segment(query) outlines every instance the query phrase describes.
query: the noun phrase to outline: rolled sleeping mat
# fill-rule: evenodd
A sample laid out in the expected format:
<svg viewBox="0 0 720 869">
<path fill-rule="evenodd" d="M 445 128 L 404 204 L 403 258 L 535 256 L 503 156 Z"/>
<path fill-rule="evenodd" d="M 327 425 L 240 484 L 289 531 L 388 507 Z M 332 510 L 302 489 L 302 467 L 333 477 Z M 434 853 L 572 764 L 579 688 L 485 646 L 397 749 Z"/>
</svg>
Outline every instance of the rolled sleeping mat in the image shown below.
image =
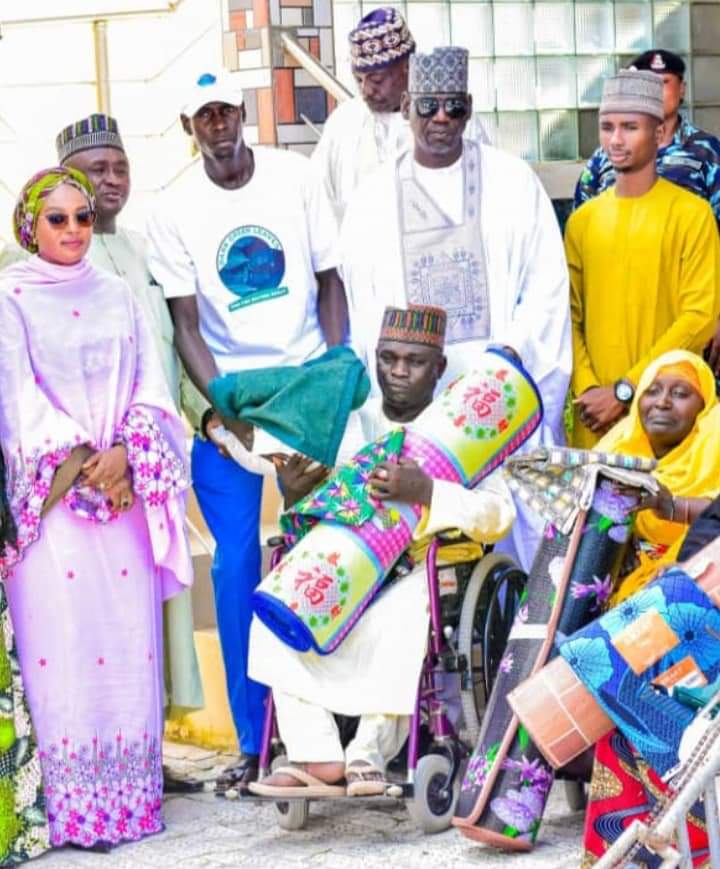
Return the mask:
<svg viewBox="0 0 720 869">
<path fill-rule="evenodd" d="M 594 476 L 594 488 L 589 509 L 578 511 L 571 530 L 563 534 L 549 524 L 535 558 L 482 723 L 479 740 L 466 771 L 453 824 L 466 836 L 502 850 L 529 851 L 535 842 L 553 779 L 553 769 L 530 739 L 530 733 L 514 713 L 507 699 L 512 692 L 557 653 L 556 639 L 575 632 L 596 615 L 607 598 L 621 562 L 631 523 L 630 514 L 643 492 L 637 488 L 637 496 L 614 498 L 612 485 L 601 469 Z"/>
<path fill-rule="evenodd" d="M 285 643 L 301 652 L 312 650 L 326 655 L 338 647 L 373 599 L 395 563 L 409 545 L 423 512 L 418 505 L 373 501 L 364 482 L 374 461 L 413 458 L 432 478 L 447 480 L 472 488 L 495 469 L 530 437 L 542 420 L 542 404 L 536 386 L 524 369 L 499 351 L 485 351 L 475 371 L 462 375 L 449 385 L 418 418 L 406 427 L 396 455 L 388 455 L 388 436 L 364 449 L 311 497 L 327 506 L 321 519 L 263 580 L 252 597 L 256 616 Z M 359 524 L 352 524 L 358 498 L 342 496 L 348 477 L 360 481 L 364 501 L 375 504 L 368 519 Z"/>
<path fill-rule="evenodd" d="M 565 766 L 613 729 L 615 724 L 565 658 L 561 654 L 510 693 L 508 700 L 513 710 L 546 760 L 556 769 Z M 709 544 L 682 565 L 684 572 L 693 578 L 716 607 L 720 607 L 720 537 Z"/>
<path fill-rule="evenodd" d="M 678 749 L 685 729 L 694 717 L 694 711 L 674 697 L 675 687 L 700 687 L 714 682 L 720 674 L 720 616 L 716 594 L 708 594 L 703 587 L 719 572 L 715 564 L 696 581 L 693 563 L 666 569 L 641 590 L 576 633 L 560 646 L 560 655 L 575 677 L 583 684 L 610 725 L 605 732 L 616 726 L 659 776 L 666 777 L 679 765 Z M 598 719 L 591 709 L 583 707 L 578 711 L 585 727 L 590 717 Z"/>
</svg>

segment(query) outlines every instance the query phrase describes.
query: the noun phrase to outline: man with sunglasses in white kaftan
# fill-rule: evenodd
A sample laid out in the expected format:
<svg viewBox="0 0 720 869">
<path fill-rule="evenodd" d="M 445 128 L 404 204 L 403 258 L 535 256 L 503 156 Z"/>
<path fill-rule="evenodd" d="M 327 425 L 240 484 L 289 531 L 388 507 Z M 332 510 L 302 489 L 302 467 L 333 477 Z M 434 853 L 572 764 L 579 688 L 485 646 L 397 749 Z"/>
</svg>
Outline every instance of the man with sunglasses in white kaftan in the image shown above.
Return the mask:
<svg viewBox="0 0 720 869">
<path fill-rule="evenodd" d="M 533 444 L 563 442 L 563 410 L 571 367 L 571 342 L 567 269 L 558 224 L 549 198 L 529 166 L 516 157 L 467 138 L 465 131 L 472 114 L 472 98 L 468 91 L 468 50 L 449 46 L 410 56 L 408 90 L 402 97 L 401 110 L 413 133 L 413 149 L 402 153 L 362 180 L 350 199 L 341 230 L 341 263 L 349 303 L 353 345 L 363 360 L 371 359 L 380 331 L 385 306 L 430 305 L 444 308 L 448 315 L 446 346 L 448 365 L 441 387 L 472 366 L 488 343 L 503 345 L 518 354 L 540 389 L 546 416 Z M 516 504 L 518 515 L 509 549 L 528 570 L 537 545 L 540 529 L 523 504 Z M 374 394 L 379 388 L 373 376 Z"/>
<path fill-rule="evenodd" d="M 312 159 L 322 175 L 337 216 L 341 220 L 348 202 L 359 182 L 381 164 L 411 146 L 412 139 L 407 120 L 401 113 L 401 96 L 407 88 L 409 56 L 416 51 L 415 41 L 402 15 L 392 5 L 373 9 L 362 17 L 356 26 L 348 35 L 351 69 L 358 95 L 339 104 L 331 113 L 324 124 L 321 138 L 313 152 Z M 479 119 L 476 115 L 470 119 L 464 136 L 487 143 L 488 137 Z"/>
</svg>

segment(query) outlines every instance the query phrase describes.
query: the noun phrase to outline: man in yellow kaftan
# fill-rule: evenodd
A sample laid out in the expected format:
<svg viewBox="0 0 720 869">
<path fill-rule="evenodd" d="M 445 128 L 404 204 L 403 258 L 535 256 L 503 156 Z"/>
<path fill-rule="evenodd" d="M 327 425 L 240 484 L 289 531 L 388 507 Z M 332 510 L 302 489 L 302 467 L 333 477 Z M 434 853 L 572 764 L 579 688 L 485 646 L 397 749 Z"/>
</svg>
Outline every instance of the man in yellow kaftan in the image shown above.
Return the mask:
<svg viewBox="0 0 720 869">
<path fill-rule="evenodd" d="M 657 176 L 655 158 L 663 127 L 662 78 L 650 72 L 623 71 L 606 81 L 600 111 L 600 140 L 616 170 L 618 183 L 578 209 L 568 221 L 565 243 L 571 281 L 571 306 L 574 363 L 571 383 L 574 400 L 573 445 L 589 449 L 629 408 L 639 376 L 651 361 L 672 348 L 701 352 L 713 334 L 720 309 L 720 243 L 713 214 L 708 202 Z"/>
</svg>

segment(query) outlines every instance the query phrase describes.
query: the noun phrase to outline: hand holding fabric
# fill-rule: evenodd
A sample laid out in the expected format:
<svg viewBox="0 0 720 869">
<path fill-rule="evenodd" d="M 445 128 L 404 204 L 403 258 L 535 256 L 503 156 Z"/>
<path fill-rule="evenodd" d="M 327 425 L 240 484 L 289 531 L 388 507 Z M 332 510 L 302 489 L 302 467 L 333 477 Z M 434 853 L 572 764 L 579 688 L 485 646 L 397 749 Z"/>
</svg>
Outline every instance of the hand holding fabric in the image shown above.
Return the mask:
<svg viewBox="0 0 720 869">
<path fill-rule="evenodd" d="M 227 449 L 213 438 L 213 431 L 221 426 L 235 435 L 247 450 L 252 450 L 254 438 L 254 433 L 253 426 L 239 419 L 229 419 L 225 417 L 221 417 L 217 412 L 213 412 L 209 418 L 205 425 L 205 432 L 207 437 L 216 444 L 222 455 L 226 458 L 230 458 Z"/>
<path fill-rule="evenodd" d="M 377 465 L 369 479 L 370 490 L 372 495 L 380 500 L 393 500 L 408 503 L 429 506 L 432 500 L 433 480 L 420 467 L 415 461 L 400 458 L 398 463 L 385 462 Z"/>
<path fill-rule="evenodd" d="M 659 491 L 654 495 L 648 495 L 642 498 L 638 504 L 629 512 L 636 513 L 645 510 L 652 510 L 658 518 L 662 519 L 671 520 L 675 520 L 675 502 L 672 492 L 663 484 L 659 482 Z"/>
<path fill-rule="evenodd" d="M 296 452 L 289 457 L 274 456 L 277 469 L 278 482 L 284 497 L 285 509 L 288 509 L 298 501 L 307 495 L 329 475 L 330 469 L 323 465 L 310 469 L 315 460 Z"/>
<path fill-rule="evenodd" d="M 86 484 L 102 491 L 107 491 L 116 486 L 123 480 L 128 468 L 128 456 L 126 447 L 121 444 L 117 444 L 109 449 L 94 453 L 82 466 L 82 470 Z"/>
</svg>

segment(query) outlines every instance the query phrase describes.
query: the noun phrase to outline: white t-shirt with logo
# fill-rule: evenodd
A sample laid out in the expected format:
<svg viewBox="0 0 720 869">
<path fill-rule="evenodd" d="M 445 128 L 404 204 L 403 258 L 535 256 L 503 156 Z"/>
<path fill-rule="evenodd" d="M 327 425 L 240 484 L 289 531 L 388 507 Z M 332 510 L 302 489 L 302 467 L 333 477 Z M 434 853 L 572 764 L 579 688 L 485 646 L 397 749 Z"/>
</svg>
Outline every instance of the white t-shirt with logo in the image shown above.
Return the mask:
<svg viewBox="0 0 720 869">
<path fill-rule="evenodd" d="M 255 168 L 251 180 L 242 188 L 227 191 L 210 180 L 201 161 L 191 169 L 179 190 L 169 191 L 148 225 L 150 270 L 169 298 L 197 295 L 201 334 L 222 374 L 268 366 L 300 364 L 324 352 L 325 346 L 317 315 L 317 273 L 337 266 L 337 225 L 325 189 L 309 159 L 291 151 L 254 147 Z"/>
</svg>

